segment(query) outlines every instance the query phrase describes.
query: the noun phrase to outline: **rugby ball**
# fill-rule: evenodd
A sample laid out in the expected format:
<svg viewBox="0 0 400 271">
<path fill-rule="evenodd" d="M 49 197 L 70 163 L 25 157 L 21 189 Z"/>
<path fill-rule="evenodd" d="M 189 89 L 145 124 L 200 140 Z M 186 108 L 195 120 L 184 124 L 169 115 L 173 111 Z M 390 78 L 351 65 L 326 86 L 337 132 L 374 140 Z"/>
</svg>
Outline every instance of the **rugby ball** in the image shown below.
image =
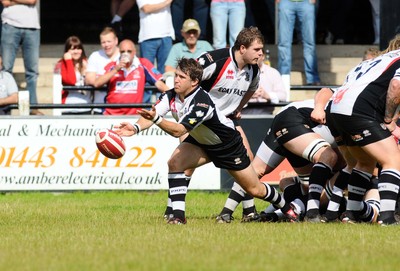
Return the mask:
<svg viewBox="0 0 400 271">
<path fill-rule="evenodd" d="M 126 147 L 125 149 L 125 144 L 122 138 L 116 133 L 113 130 L 104 128 L 97 131 L 96 134 L 95 138 L 97 147 L 100 152 L 105 156 L 112 159 L 118 159 L 122 157 L 125 153 Z"/>
</svg>

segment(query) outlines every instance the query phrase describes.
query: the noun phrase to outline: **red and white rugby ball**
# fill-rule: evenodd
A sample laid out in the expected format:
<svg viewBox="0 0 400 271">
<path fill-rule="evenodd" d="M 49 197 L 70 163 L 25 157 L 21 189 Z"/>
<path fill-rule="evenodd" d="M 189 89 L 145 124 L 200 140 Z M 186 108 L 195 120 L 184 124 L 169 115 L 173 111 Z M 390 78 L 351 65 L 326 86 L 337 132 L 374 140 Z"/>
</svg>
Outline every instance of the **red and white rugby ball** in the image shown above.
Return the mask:
<svg viewBox="0 0 400 271">
<path fill-rule="evenodd" d="M 118 159 L 122 157 L 125 153 L 126 147 L 125 149 L 125 144 L 122 138 L 116 133 L 112 130 L 104 128 L 97 131 L 95 138 L 96 140 L 96 144 L 99 151 L 105 156 L 112 159 Z"/>
</svg>

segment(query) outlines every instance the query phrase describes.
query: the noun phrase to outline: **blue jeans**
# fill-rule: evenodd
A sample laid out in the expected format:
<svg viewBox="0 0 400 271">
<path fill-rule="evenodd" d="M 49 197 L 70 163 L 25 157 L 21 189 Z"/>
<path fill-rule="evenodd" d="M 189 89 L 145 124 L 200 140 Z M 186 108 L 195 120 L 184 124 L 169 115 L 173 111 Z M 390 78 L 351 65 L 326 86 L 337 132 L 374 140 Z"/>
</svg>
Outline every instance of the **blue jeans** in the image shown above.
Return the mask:
<svg viewBox="0 0 400 271">
<path fill-rule="evenodd" d="M 157 69 L 160 73 L 164 73 L 165 65 L 166 60 L 170 51 L 172 47 L 172 37 L 165 37 L 163 38 L 158 38 L 146 40 L 140 43 L 140 52 L 142 57 L 147 59 L 154 64 L 157 59 Z M 151 101 L 151 97 L 152 91 L 145 91 L 143 101 L 144 103 L 148 103 Z"/>
<path fill-rule="evenodd" d="M 304 61 L 304 66 L 306 78 L 306 82 L 308 83 L 320 82 L 318 71 L 316 51 L 315 40 L 315 32 L 316 28 L 315 23 L 315 5 L 306 0 L 299 2 L 293 2 L 289 0 L 281 0 L 278 5 L 278 70 L 283 75 L 289 75 L 291 71 L 292 59 L 291 53 L 292 49 L 293 30 L 294 30 L 296 18 L 298 19 L 302 37 Z"/>
<path fill-rule="evenodd" d="M 25 77 L 30 96 L 30 104 L 37 104 L 37 93 L 36 95 L 37 82 L 39 71 L 38 65 L 39 59 L 40 37 L 40 29 L 17 28 L 7 24 L 2 24 L 1 48 L 1 52 L 3 60 L 3 69 L 8 72 L 12 73 L 16 56 L 20 45 L 21 44 L 23 58 L 25 70 Z"/>
<path fill-rule="evenodd" d="M 227 27 L 229 23 L 229 45 L 233 46 L 237 36 L 244 26 L 246 15 L 246 8 L 244 2 L 237 2 L 239 3 L 232 2 L 228 3 L 228 2 L 223 3 L 219 2 L 212 2 L 210 9 L 210 16 L 212 21 L 213 27 L 213 47 L 216 49 L 225 48 L 227 44 L 226 41 Z"/>
<path fill-rule="evenodd" d="M 192 0 L 193 4 L 193 10 L 192 14 L 194 19 L 198 22 L 201 30 L 200 38 L 198 39 L 205 40 L 207 36 L 207 25 L 208 19 L 209 7 L 206 0 Z M 184 20 L 189 17 L 185 15 L 185 4 L 186 0 L 174 0 L 171 5 L 171 9 L 173 25 L 175 30 L 176 41 L 182 41 L 183 39 L 181 32 L 182 27 Z"/>
</svg>

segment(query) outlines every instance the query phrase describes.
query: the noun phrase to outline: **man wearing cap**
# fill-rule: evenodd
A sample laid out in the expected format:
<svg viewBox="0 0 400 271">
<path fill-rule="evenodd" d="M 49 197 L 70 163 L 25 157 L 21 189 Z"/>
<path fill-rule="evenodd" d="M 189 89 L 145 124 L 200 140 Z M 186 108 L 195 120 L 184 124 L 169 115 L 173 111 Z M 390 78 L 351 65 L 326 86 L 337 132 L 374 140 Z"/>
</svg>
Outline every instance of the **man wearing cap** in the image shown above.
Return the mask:
<svg viewBox="0 0 400 271">
<path fill-rule="evenodd" d="M 196 58 L 205 52 L 213 50 L 213 48 L 209 42 L 202 40 L 198 40 L 201 32 L 200 27 L 198 23 L 195 19 L 188 19 L 184 21 L 181 31 L 181 33 L 184 41 L 174 44 L 169 54 L 165 64 L 165 72 L 172 76 L 171 72 L 175 72 L 175 68 L 179 59 L 183 57 L 188 58 Z"/>
</svg>

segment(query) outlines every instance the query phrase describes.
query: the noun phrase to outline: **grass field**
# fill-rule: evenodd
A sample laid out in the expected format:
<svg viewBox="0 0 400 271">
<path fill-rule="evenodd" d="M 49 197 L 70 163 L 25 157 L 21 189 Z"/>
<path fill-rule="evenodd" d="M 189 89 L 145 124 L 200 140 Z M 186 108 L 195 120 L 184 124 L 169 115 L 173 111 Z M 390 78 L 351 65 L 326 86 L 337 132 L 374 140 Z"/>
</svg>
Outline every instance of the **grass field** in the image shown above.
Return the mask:
<svg viewBox="0 0 400 271">
<path fill-rule="evenodd" d="M 159 192 L 103 192 L 81 193 L 12 193 L 0 196 L 0 270 L 192 270 L 400 270 L 400 227 L 380 227 L 371 225 L 317 224 L 300 223 L 296 224 L 283 223 L 275 224 L 258 223 L 248 224 L 240 223 L 241 207 L 235 213 L 235 221 L 230 224 L 215 224 L 214 217 L 223 206 L 228 193 L 211 193 L 190 191 L 187 197 L 188 225 L 167 225 L 162 218 L 166 200 L 166 191 Z M 264 208 L 266 203 L 256 200 L 258 209 Z"/>
</svg>

